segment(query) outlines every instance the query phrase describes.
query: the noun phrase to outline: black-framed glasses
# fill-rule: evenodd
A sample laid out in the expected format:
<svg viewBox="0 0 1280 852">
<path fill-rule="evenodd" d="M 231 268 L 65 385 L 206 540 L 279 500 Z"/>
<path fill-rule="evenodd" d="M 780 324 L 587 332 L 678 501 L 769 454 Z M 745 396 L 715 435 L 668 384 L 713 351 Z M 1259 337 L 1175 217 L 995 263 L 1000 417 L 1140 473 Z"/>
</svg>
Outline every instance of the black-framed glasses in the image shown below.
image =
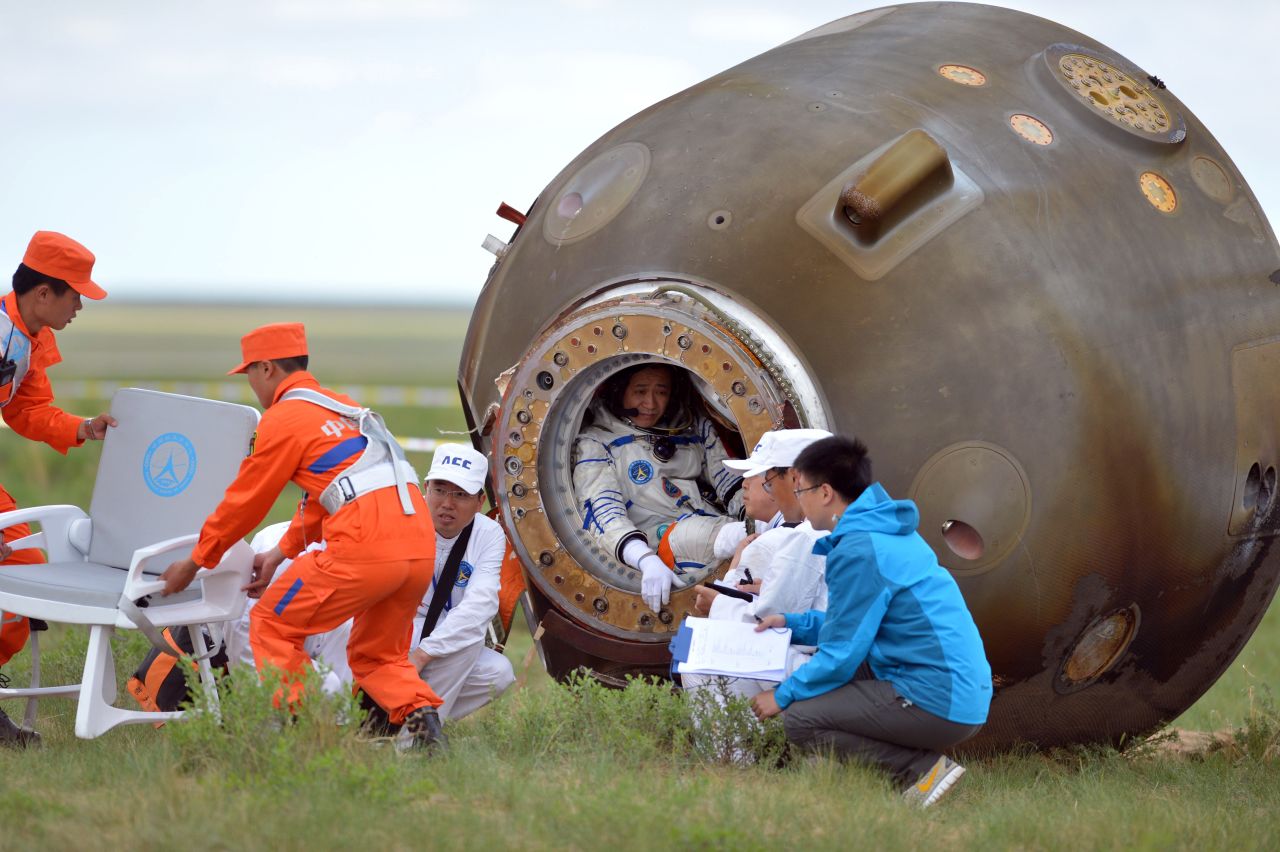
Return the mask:
<svg viewBox="0 0 1280 852">
<path fill-rule="evenodd" d="M 446 489 L 440 486 L 434 485 L 430 485 L 426 489 L 431 495 L 439 499 L 447 499 L 451 498 L 456 501 L 460 501 L 470 497 L 477 496 L 461 490 Z"/>
<path fill-rule="evenodd" d="M 804 488 L 798 489 L 794 489 L 793 494 L 798 498 L 801 494 L 821 488 L 824 483 L 820 483 L 820 484 Z"/>
<path fill-rule="evenodd" d="M 768 476 L 762 481 L 761 486 L 766 493 L 772 494 L 771 482 L 776 479 L 784 475 L 786 471 L 775 472 L 772 476 Z"/>
</svg>

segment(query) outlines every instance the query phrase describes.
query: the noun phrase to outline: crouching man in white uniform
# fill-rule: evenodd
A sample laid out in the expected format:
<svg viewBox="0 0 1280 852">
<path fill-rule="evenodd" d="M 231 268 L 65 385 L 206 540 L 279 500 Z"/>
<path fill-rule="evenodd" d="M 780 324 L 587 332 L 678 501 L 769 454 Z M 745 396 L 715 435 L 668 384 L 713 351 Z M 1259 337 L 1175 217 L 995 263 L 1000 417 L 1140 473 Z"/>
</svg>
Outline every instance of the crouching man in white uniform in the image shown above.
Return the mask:
<svg viewBox="0 0 1280 852">
<path fill-rule="evenodd" d="M 487 474 L 487 458 L 473 449 L 456 443 L 438 446 L 425 482 L 426 500 L 436 532 L 435 576 L 413 623 L 414 644 L 408 657 L 428 684 L 445 701 L 439 709 L 442 720 L 457 719 L 470 714 L 504 692 L 515 680 L 512 666 L 505 656 L 485 646 L 486 630 L 499 608 L 500 568 L 508 542 L 500 525 L 479 512 L 484 499 L 483 489 Z M 466 536 L 455 579 L 444 589 L 445 571 L 453 551 Z M 426 623 L 438 611 L 433 626 Z"/>
</svg>

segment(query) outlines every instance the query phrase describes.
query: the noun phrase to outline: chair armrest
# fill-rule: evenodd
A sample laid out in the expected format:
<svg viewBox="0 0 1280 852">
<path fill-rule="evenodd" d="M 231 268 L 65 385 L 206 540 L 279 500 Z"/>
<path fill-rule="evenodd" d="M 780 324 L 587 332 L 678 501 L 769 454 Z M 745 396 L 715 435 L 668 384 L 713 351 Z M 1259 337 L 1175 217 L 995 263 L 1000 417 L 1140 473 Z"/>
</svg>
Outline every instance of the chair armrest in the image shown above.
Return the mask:
<svg viewBox="0 0 1280 852">
<path fill-rule="evenodd" d="M 165 583 L 161 580 L 143 580 L 143 571 L 147 564 L 162 557 L 167 557 L 171 561 L 180 558 L 178 554 L 185 549 L 188 555 L 198 540 L 198 534 L 188 534 L 143 547 L 135 551 L 131 562 L 123 591 L 123 595 L 133 602 L 143 597 L 163 591 Z"/>
<path fill-rule="evenodd" d="M 35 549 L 45 549 L 50 562 L 63 562 L 82 561 L 86 555 L 70 544 L 70 530 L 73 523 L 88 517 L 79 507 L 64 504 L 19 509 L 0 513 L 0 530 L 19 524 L 37 522 L 41 528 L 40 532 L 17 539 L 9 543 L 12 550 Z"/>
<path fill-rule="evenodd" d="M 164 581 L 143 579 L 142 569 L 147 561 L 159 559 L 171 560 L 189 552 L 199 536 L 191 535 L 168 540 L 136 551 L 121 596 L 120 627 L 145 629 L 182 624 L 207 623 L 238 619 L 242 613 L 246 602 L 246 594 L 243 589 L 251 577 L 254 552 L 243 540 L 235 542 L 227 551 L 218 565 L 211 569 L 200 569 L 196 578 L 201 584 L 200 599 L 173 604 L 166 604 L 142 611 L 132 606 L 143 597 L 163 591 Z"/>
</svg>

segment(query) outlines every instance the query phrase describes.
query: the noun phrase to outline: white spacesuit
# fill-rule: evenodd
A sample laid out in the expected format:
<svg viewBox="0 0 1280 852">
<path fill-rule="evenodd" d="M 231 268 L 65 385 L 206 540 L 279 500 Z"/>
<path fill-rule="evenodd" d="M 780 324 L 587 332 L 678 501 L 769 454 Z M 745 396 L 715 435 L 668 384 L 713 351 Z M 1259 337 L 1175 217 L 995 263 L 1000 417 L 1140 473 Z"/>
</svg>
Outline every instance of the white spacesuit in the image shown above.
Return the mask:
<svg viewBox="0 0 1280 852">
<path fill-rule="evenodd" d="M 583 518 L 583 529 L 597 538 L 601 546 L 621 561 L 634 565 L 625 552 L 630 542 L 658 551 L 678 578 L 687 584 L 701 579 L 715 563 L 715 539 L 725 524 L 736 523 L 741 513 L 740 477 L 721 464 L 728 456 L 711 422 L 702 415 L 691 416 L 689 427 L 671 435 L 638 428 L 611 412 L 603 401 L 597 400 L 590 409 L 595 420 L 575 439 L 573 481 Z M 712 488 L 728 514 L 703 498 L 699 478 Z"/>
</svg>

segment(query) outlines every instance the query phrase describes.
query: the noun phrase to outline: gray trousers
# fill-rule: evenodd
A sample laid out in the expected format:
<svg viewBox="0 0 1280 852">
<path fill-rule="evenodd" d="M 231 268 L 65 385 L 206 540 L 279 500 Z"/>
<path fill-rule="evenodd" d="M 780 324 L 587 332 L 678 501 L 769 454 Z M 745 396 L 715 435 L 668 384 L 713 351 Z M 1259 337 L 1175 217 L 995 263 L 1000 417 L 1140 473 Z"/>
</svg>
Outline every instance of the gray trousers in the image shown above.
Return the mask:
<svg viewBox="0 0 1280 852">
<path fill-rule="evenodd" d="M 967 740 L 978 732 L 982 726 L 954 723 L 921 709 L 900 696 L 890 682 L 872 679 L 859 679 L 814 698 L 794 702 L 783 711 L 784 728 L 789 741 L 809 751 L 833 751 L 836 755 L 877 767 L 887 772 L 899 788 L 905 789 L 928 771 L 944 751 Z"/>
</svg>

